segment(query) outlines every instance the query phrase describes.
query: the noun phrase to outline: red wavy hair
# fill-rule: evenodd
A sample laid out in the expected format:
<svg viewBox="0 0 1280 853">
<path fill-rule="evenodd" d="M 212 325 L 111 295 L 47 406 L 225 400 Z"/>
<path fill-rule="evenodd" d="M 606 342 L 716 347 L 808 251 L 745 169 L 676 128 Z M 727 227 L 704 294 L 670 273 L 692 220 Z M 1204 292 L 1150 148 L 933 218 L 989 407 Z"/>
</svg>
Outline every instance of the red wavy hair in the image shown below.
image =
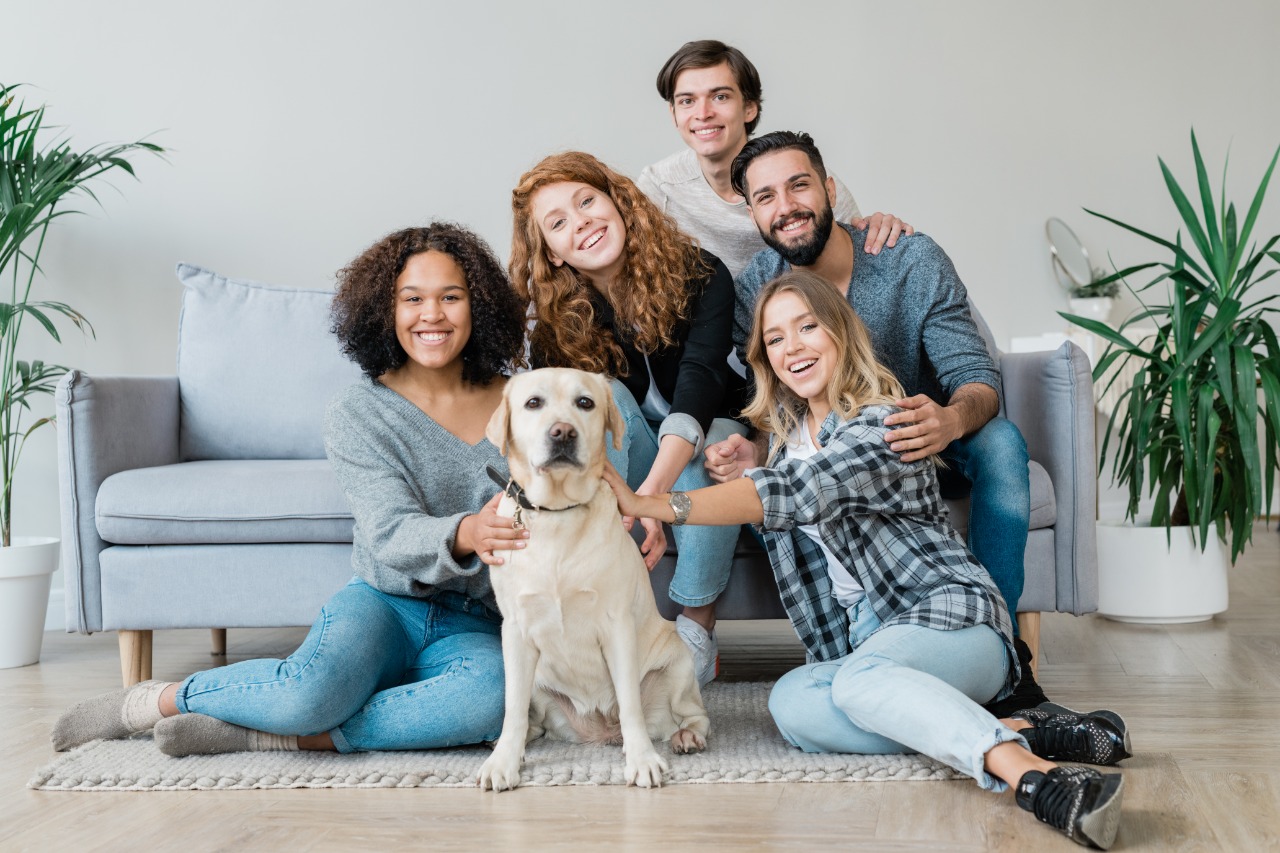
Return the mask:
<svg viewBox="0 0 1280 853">
<path fill-rule="evenodd" d="M 618 342 L 601 331 L 589 299 L 591 282 L 567 264 L 557 267 L 550 262 L 548 248 L 531 208 L 532 195 L 545 186 L 566 182 L 584 183 L 608 195 L 618 210 L 626 230 L 623 266 L 607 298 L 616 315 L 616 329 L 632 331 L 631 343 L 646 354 L 675 344 L 671 330 L 687 315 L 689 300 L 688 280 L 707 271 L 695 241 L 679 231 L 673 219 L 661 212 L 633 182 L 590 155 L 578 151 L 548 156 L 523 175 L 512 193 L 513 239 L 509 267 L 511 282 L 519 294 L 534 307 L 536 323 L 530 335 L 530 349 L 536 363 L 625 376 L 626 362 Z"/>
</svg>

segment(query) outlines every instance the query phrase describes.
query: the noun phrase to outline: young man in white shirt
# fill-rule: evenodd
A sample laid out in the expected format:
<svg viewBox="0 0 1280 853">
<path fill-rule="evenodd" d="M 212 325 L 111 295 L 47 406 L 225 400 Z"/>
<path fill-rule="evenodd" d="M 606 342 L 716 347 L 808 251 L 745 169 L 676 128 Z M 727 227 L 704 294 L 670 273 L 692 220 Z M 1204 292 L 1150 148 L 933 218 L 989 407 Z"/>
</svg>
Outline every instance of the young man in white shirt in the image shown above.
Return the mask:
<svg viewBox="0 0 1280 853">
<path fill-rule="evenodd" d="M 714 39 L 688 42 L 666 61 L 657 78 L 658 93 L 668 102 L 675 127 L 688 148 L 641 170 L 636 184 L 664 212 L 673 217 L 682 231 L 698 240 L 702 248 L 718 257 L 736 279 L 756 253 L 765 248 L 745 200 L 730 186 L 730 166 L 759 123 L 763 97 L 758 71 L 741 51 Z M 863 220 L 848 188 L 836 179 L 838 191 L 835 213 L 839 220 L 867 230 L 866 251 L 875 255 L 884 247 L 893 247 L 901 234 L 913 234 L 913 228 L 892 215 L 877 213 Z M 691 647 L 697 667 L 715 667 L 718 650 L 714 632 L 715 602 L 696 608 L 687 608 L 676 624 L 683 640 Z M 733 354 L 729 363 L 742 375 L 746 371 Z"/>
<path fill-rule="evenodd" d="M 689 41 L 667 60 L 657 78 L 658 93 L 668 102 L 675 127 L 688 148 L 643 169 L 636 183 L 664 212 L 672 216 L 684 232 L 698 239 L 703 248 L 720 258 L 736 278 L 755 253 L 765 247 L 743 198 L 730 186 L 730 166 L 759 123 L 763 98 L 758 71 L 740 50 L 715 40 Z M 884 247 L 893 247 L 901 233 L 913 234 L 911 226 L 890 215 L 878 213 L 863 220 L 849 189 L 837 180 L 837 219 L 869 230 L 865 250 L 875 255 Z"/>
</svg>

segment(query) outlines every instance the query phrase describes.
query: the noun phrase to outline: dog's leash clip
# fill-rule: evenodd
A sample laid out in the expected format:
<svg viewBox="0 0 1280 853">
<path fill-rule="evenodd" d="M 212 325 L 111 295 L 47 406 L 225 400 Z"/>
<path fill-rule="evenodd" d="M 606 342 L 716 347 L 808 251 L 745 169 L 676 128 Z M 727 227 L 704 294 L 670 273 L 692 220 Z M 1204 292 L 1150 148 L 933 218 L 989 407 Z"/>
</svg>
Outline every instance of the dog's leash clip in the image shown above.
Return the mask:
<svg viewBox="0 0 1280 853">
<path fill-rule="evenodd" d="M 520 530 L 524 529 L 525 525 L 522 518 L 522 508 L 517 500 L 512 518 L 512 525 L 513 529 Z M 514 496 L 508 490 L 507 495 L 514 498 Z"/>
<path fill-rule="evenodd" d="M 486 465 L 486 472 L 492 481 L 503 489 L 503 494 L 512 500 L 515 505 L 514 512 L 512 517 L 514 529 L 519 530 L 526 528 L 522 516 L 523 506 L 527 503 L 527 499 L 523 498 L 522 490 L 512 478 L 505 478 L 491 465 Z"/>
</svg>

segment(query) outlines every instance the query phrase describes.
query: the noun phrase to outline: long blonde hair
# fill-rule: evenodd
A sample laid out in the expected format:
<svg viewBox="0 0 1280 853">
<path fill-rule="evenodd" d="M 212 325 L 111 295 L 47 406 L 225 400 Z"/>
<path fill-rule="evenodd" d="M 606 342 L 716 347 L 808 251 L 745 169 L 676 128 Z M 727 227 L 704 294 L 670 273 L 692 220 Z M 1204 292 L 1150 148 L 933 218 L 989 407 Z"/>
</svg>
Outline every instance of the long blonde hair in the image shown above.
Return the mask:
<svg viewBox="0 0 1280 853">
<path fill-rule="evenodd" d="M 684 234 L 630 180 L 587 153 L 567 152 L 546 157 L 522 177 L 512 193 L 513 239 L 509 272 L 514 287 L 527 303 L 532 302 L 537 321 L 529 340 L 535 360 L 549 366 L 561 366 L 625 376 L 628 367 L 618 341 L 601 332 L 590 303 L 590 282 L 567 264 L 557 267 L 550 262 L 544 236 L 530 209 L 533 195 L 544 186 L 565 182 L 584 183 L 608 195 L 618 210 L 626 230 L 623 267 L 607 298 L 617 317 L 616 329 L 628 335 L 636 348 L 646 353 L 676 344 L 671 331 L 688 314 L 689 300 L 688 279 L 708 271 L 695 242 Z"/>
<path fill-rule="evenodd" d="M 765 308 L 771 299 L 784 292 L 794 293 L 804 302 L 818 324 L 831 338 L 837 351 L 837 366 L 826 391 L 829 406 L 844 419 L 850 419 L 868 405 L 893 404 L 904 396 L 902 386 L 894 375 L 878 361 L 866 327 L 845 299 L 829 282 L 812 272 L 793 270 L 767 283 L 757 298 L 747 350 L 747 362 L 755 377 L 755 395 L 742 413 L 758 429 L 781 439 L 774 441 L 766 464 L 771 464 L 789 437 L 797 428 L 808 404 L 783 384 L 771 366 L 763 340 Z"/>
</svg>

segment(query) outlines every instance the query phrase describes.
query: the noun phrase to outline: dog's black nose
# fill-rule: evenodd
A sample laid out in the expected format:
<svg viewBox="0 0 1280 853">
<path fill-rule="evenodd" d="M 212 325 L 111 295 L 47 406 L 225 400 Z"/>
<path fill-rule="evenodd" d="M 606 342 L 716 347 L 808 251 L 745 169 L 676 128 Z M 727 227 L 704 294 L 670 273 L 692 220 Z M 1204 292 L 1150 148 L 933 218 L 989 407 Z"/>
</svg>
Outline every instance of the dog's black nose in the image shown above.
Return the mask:
<svg viewBox="0 0 1280 853">
<path fill-rule="evenodd" d="M 576 428 L 569 424 L 563 422 L 559 422 L 552 425 L 549 431 L 549 436 L 553 441 L 560 442 L 571 441 L 577 438 L 577 433 Z"/>
</svg>

